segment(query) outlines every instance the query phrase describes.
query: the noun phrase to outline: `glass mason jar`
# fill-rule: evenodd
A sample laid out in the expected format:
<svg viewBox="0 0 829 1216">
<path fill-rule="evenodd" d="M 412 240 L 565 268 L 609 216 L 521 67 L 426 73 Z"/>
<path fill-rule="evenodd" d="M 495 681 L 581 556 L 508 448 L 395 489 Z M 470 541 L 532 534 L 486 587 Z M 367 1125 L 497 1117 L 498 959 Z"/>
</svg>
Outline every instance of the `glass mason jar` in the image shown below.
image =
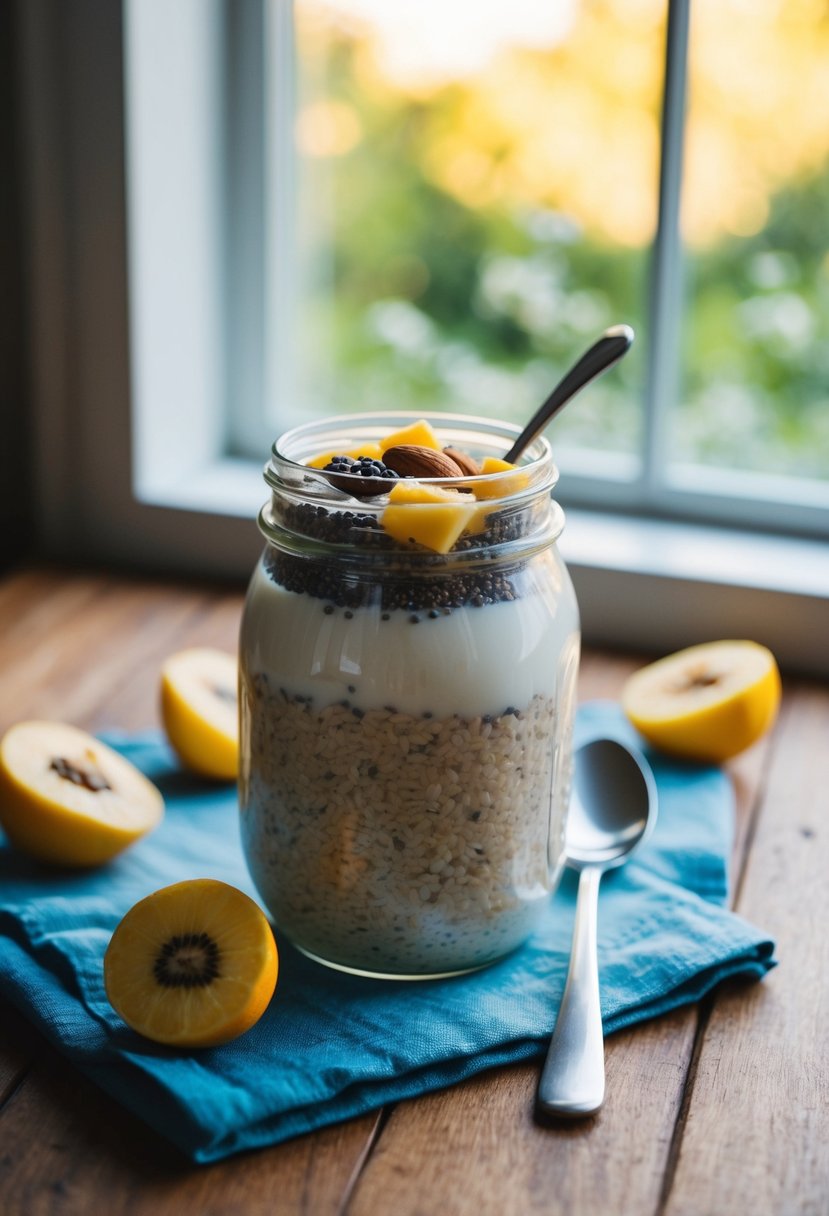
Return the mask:
<svg viewBox="0 0 829 1216">
<path fill-rule="evenodd" d="M 556 549 L 564 515 L 550 495 L 558 474 L 546 439 L 535 440 L 516 470 L 435 483 L 462 487 L 464 529 L 447 553 L 433 538 L 456 508 L 420 502 L 392 526 L 388 496 L 352 498 L 342 481 L 304 463 L 324 453 L 357 452 L 416 420 L 402 414 L 367 414 L 319 421 L 290 431 L 275 445 L 264 475 L 273 495 L 258 517 L 266 545 L 249 587 L 241 630 L 241 834 L 248 867 L 278 929 L 304 953 L 330 966 L 375 977 L 420 978 L 459 973 L 487 965 L 527 939 L 562 872 L 564 822 L 571 780 L 572 732 L 580 639 L 578 612 L 570 577 Z M 442 444 L 477 457 L 503 454 L 517 435 L 517 427 L 451 415 L 429 416 Z"/>
</svg>

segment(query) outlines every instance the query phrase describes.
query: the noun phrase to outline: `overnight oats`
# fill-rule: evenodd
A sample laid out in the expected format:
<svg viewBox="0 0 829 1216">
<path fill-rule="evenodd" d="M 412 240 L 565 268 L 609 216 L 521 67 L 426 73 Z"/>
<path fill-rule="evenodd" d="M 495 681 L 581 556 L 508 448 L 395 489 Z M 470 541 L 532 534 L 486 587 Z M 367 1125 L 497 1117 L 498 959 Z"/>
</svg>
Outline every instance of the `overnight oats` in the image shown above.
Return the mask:
<svg viewBox="0 0 829 1216">
<path fill-rule="evenodd" d="M 562 868 L 564 818 L 569 794 L 579 626 L 573 587 L 555 546 L 564 518 L 550 494 L 557 475 L 547 441 L 537 439 L 516 468 L 499 459 L 516 435 L 509 426 L 437 414 L 430 424 L 398 416 L 363 415 L 301 427 L 280 439 L 265 473 L 273 495 L 259 517 L 267 545 L 250 584 L 241 633 L 241 818 L 243 846 L 253 879 L 279 930 L 305 953 L 329 965 L 369 975 L 419 978 L 466 971 L 490 963 L 520 945 L 532 931 Z"/>
</svg>

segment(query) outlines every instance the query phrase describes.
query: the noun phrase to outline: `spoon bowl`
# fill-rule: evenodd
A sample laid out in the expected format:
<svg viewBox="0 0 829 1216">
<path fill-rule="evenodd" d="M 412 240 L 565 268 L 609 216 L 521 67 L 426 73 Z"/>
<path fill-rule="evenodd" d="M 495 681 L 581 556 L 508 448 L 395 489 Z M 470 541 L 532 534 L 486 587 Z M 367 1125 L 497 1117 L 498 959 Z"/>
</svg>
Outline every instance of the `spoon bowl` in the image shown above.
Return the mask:
<svg viewBox="0 0 829 1216">
<path fill-rule="evenodd" d="M 574 781 L 565 834 L 566 864 L 580 873 L 571 956 L 563 998 L 538 1089 L 537 1106 L 545 1114 L 569 1117 L 591 1115 L 601 1107 L 605 1090 L 604 1057 L 597 955 L 597 917 L 599 884 L 604 871 L 622 865 L 653 829 L 657 811 L 657 794 L 653 774 L 641 753 L 614 739 L 604 738 L 587 743 L 576 751 L 574 759 Z"/>
<path fill-rule="evenodd" d="M 587 743 L 577 751 L 574 764 L 574 781 L 567 821 L 565 846 L 567 864 L 576 870 L 590 864 L 601 864 L 604 870 L 621 865 L 652 829 L 655 817 L 656 791 L 652 773 L 641 756 L 615 740 L 603 738 Z"/>
</svg>

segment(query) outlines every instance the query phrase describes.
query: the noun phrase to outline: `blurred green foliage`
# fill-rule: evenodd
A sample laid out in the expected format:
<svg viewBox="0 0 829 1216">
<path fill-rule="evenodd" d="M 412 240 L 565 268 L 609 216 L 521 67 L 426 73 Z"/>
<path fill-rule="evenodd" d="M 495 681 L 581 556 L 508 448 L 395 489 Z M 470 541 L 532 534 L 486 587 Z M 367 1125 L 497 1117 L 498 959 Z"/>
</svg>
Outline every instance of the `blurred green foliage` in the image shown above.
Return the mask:
<svg viewBox="0 0 829 1216">
<path fill-rule="evenodd" d="M 556 424 L 556 445 L 635 453 L 640 445 L 646 359 L 649 249 L 614 246 L 599 240 L 574 217 L 539 207 L 465 206 L 427 174 L 431 147 L 456 120 L 463 92 L 450 84 L 423 102 L 402 93 L 369 99 L 356 82 L 347 41 L 335 46 L 328 67 L 327 92 L 360 113 L 361 137 L 347 154 L 306 165 L 303 194 L 305 277 L 310 286 L 303 313 L 305 396 L 320 413 L 370 409 L 442 409 L 524 421 L 562 372 L 606 326 L 625 320 L 639 336 L 631 355 L 595 385 Z M 768 223 L 752 238 L 721 238 L 713 247 L 687 255 L 679 402 L 671 418 L 671 452 L 678 461 L 818 478 L 829 476 L 829 265 L 825 227 L 829 210 L 829 168 L 817 177 L 792 183 L 771 200 Z"/>
</svg>

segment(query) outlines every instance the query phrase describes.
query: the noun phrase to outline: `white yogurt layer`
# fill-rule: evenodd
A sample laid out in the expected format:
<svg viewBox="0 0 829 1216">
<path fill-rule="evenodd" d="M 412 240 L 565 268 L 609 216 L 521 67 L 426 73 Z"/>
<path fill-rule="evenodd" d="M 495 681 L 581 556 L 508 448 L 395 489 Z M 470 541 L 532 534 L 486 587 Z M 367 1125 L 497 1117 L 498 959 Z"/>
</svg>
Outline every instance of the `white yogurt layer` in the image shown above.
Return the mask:
<svg viewBox="0 0 829 1216">
<path fill-rule="evenodd" d="M 307 594 L 288 591 L 271 580 L 260 563 L 254 575 L 245 608 L 242 649 L 249 673 L 278 673 L 278 682 L 292 695 L 312 697 L 315 710 L 345 700 L 365 711 L 392 705 L 401 712 L 442 717 L 456 714 L 469 718 L 527 706 L 536 695 L 554 697 L 567 655 L 576 658 L 579 632 L 578 613 L 572 587 L 556 561 L 525 597 L 478 607 L 455 608 L 433 620 L 423 611 L 414 625 L 405 611 L 392 611 L 388 620 L 381 620 L 380 608 L 355 608 L 348 617 L 341 607 L 326 614 L 324 601 Z"/>
</svg>

